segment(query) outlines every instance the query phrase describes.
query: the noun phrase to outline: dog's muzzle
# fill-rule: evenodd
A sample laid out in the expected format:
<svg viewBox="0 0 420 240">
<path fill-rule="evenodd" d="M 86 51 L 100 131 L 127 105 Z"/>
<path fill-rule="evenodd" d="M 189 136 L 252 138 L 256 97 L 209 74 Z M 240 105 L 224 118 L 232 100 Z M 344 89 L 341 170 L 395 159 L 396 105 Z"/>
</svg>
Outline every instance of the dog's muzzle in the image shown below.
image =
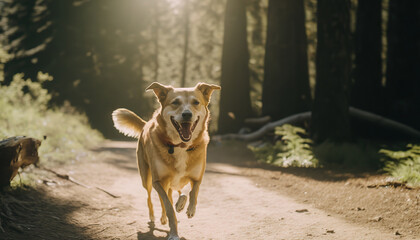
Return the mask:
<svg viewBox="0 0 420 240">
<path fill-rule="evenodd" d="M 183 142 L 187 142 L 190 140 L 191 140 L 192 135 L 197 125 L 200 118 L 199 115 L 195 122 L 187 121 L 179 123 L 175 120 L 173 116 L 170 117 L 172 118 L 170 118 L 173 125 L 177 131 L 180 137 Z"/>
</svg>

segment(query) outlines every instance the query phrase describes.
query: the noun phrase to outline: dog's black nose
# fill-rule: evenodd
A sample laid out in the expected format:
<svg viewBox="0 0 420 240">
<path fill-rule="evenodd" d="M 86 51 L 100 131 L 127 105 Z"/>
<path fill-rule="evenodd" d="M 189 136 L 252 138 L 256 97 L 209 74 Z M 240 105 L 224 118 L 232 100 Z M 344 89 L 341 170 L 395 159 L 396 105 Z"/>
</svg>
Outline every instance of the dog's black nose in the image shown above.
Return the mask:
<svg viewBox="0 0 420 240">
<path fill-rule="evenodd" d="M 183 112 L 182 115 L 183 119 L 186 120 L 190 120 L 192 117 L 192 112 L 188 110 L 187 110 Z"/>
</svg>

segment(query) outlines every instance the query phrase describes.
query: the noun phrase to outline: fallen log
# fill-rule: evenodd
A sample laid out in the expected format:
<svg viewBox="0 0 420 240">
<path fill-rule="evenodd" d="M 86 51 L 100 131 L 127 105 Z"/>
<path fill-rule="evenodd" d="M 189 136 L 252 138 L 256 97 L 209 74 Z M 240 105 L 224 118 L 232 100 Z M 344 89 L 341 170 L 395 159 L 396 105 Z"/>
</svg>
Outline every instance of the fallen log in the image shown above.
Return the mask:
<svg viewBox="0 0 420 240">
<path fill-rule="evenodd" d="M 39 162 L 38 149 L 41 144 L 40 140 L 23 136 L 17 136 L 9 138 L 0 141 L 0 187 L 8 186 L 15 176 L 17 175 L 19 168 L 24 168 L 31 164 L 35 164 Z"/>
<path fill-rule="evenodd" d="M 310 120 L 312 112 L 302 112 L 304 113 L 295 114 L 277 121 L 269 123 L 262 127 L 258 130 L 254 132 L 247 134 L 228 134 L 216 137 L 223 140 L 254 141 L 260 139 L 268 133 L 273 131 L 278 126 L 286 124 L 293 124 L 302 122 Z M 385 128 L 392 129 L 396 130 L 408 136 L 420 139 L 420 131 L 417 130 L 411 127 L 393 120 L 386 118 L 382 116 L 352 107 L 349 107 L 349 115 L 354 118 L 369 122 Z"/>
<path fill-rule="evenodd" d="M 373 113 L 352 107 L 350 107 L 349 110 L 350 116 L 361 120 L 367 121 L 382 127 L 395 130 L 400 132 L 401 133 L 414 138 L 419 139 L 420 139 L 420 131 L 417 130 L 409 126 L 404 124 L 387 118 Z"/>
<path fill-rule="evenodd" d="M 254 132 L 247 134 L 226 134 L 219 137 L 223 140 L 234 140 L 249 141 L 253 141 L 261 138 L 268 133 L 274 131 L 275 128 L 284 124 L 291 124 L 301 122 L 305 120 L 310 119 L 311 115 L 311 112 L 303 112 L 305 113 L 301 113 L 290 116 L 274 122 L 271 122 L 265 125 L 258 130 Z"/>
<path fill-rule="evenodd" d="M 260 127 L 270 122 L 271 121 L 271 117 L 269 116 L 263 116 L 265 117 L 255 118 L 248 118 L 244 120 L 244 124 L 247 126 L 252 127 Z"/>
</svg>

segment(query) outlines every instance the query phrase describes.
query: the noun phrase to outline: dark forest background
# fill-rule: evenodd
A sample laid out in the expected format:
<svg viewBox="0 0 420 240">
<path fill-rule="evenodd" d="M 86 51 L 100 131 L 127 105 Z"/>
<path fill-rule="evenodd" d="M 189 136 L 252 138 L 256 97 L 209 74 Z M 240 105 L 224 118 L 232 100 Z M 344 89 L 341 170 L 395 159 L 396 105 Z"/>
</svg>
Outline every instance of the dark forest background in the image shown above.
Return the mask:
<svg viewBox="0 0 420 240">
<path fill-rule="evenodd" d="M 144 92 L 145 87 L 154 81 L 179 87 L 195 85 L 199 81 L 220 84 L 223 90 L 214 98 L 211 108 L 213 115 L 211 130 L 221 133 L 238 132 L 243 126 L 244 120 L 251 117 L 270 116 L 273 121 L 298 113 L 312 110 L 311 134 L 315 140 L 321 142 L 326 139 L 345 140 L 358 135 L 394 136 L 395 132 L 387 133 L 371 125 L 351 120 L 349 113 L 349 105 L 404 123 L 415 129 L 420 129 L 420 0 L 345 0 L 341 1 L 323 0 L 129 0 L 122 1 L 108 0 L 23 0 L 19 1 L 3 0 L 0 4 L 0 47 L 10 56 L 5 63 L 2 84 L 8 85 L 16 73 L 24 73 L 25 77 L 35 80 L 39 71 L 48 73 L 55 79 L 45 85 L 53 94 L 53 104 L 61 104 L 68 101 L 79 110 L 86 113 L 93 127 L 98 129 L 108 138 L 120 137 L 113 128 L 110 116 L 114 108 L 123 107 L 131 109 L 147 119 L 156 107 L 153 96 Z"/>
<path fill-rule="evenodd" d="M 234 187 L 245 182 L 258 185 L 257 191 L 285 194 L 356 223 L 374 227 L 406 239 L 419 233 L 420 145 L 420 0 L 0 0 L 0 239 L 20 239 L 24 236 L 37 236 L 41 239 L 57 239 L 57 229 L 63 230 L 63 239 L 123 235 L 135 239 L 135 227 L 138 239 L 164 235 L 166 230 L 150 221 L 147 230 L 131 220 L 121 221 L 123 215 L 130 218 L 138 212 L 125 197 L 135 185 L 119 188 L 131 176 L 134 150 L 132 143 L 111 140 L 135 140 L 122 135 L 114 128 L 111 113 L 118 108 L 129 108 L 147 121 L 159 104 L 151 92 L 144 91 L 153 82 L 180 87 L 193 87 L 199 82 L 221 85 L 222 89 L 214 93 L 210 104 L 211 118 L 210 125 L 209 164 L 218 164 L 205 173 L 214 175 L 207 184 L 224 174 L 233 182 L 231 171 L 240 173 L 241 180 L 223 190 L 228 194 L 235 192 Z M 90 224 L 93 212 L 109 216 L 100 224 Z M 320 230 L 325 234 L 339 236 L 341 227 L 335 231 L 331 227 Z M 116 203 L 130 208 L 110 208 L 111 196 Z M 74 182 L 79 190 L 69 188 Z M 233 200 L 242 201 L 236 193 Z M 116 220 L 123 225 L 113 227 Z M 72 199 L 75 192 L 81 199 Z M 168 155 L 174 146 L 168 145 Z M 102 172 L 112 173 L 104 178 Z M 100 193 L 105 198 L 95 198 Z M 182 171 L 176 167 L 170 171 Z"/>
</svg>

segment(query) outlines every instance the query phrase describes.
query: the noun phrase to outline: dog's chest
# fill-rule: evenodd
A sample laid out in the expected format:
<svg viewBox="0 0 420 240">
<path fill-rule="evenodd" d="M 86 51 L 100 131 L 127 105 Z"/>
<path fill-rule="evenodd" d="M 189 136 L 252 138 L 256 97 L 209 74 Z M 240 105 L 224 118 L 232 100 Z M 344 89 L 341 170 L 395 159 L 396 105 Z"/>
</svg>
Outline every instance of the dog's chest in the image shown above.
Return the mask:
<svg viewBox="0 0 420 240">
<path fill-rule="evenodd" d="M 187 176 L 187 169 L 188 153 L 185 148 L 175 148 L 174 151 L 173 155 L 174 161 L 173 165 L 175 170 L 174 173 L 171 183 L 171 188 L 175 190 L 179 190 L 183 188 L 183 187 L 186 183 L 186 179 L 182 179 Z"/>
</svg>

